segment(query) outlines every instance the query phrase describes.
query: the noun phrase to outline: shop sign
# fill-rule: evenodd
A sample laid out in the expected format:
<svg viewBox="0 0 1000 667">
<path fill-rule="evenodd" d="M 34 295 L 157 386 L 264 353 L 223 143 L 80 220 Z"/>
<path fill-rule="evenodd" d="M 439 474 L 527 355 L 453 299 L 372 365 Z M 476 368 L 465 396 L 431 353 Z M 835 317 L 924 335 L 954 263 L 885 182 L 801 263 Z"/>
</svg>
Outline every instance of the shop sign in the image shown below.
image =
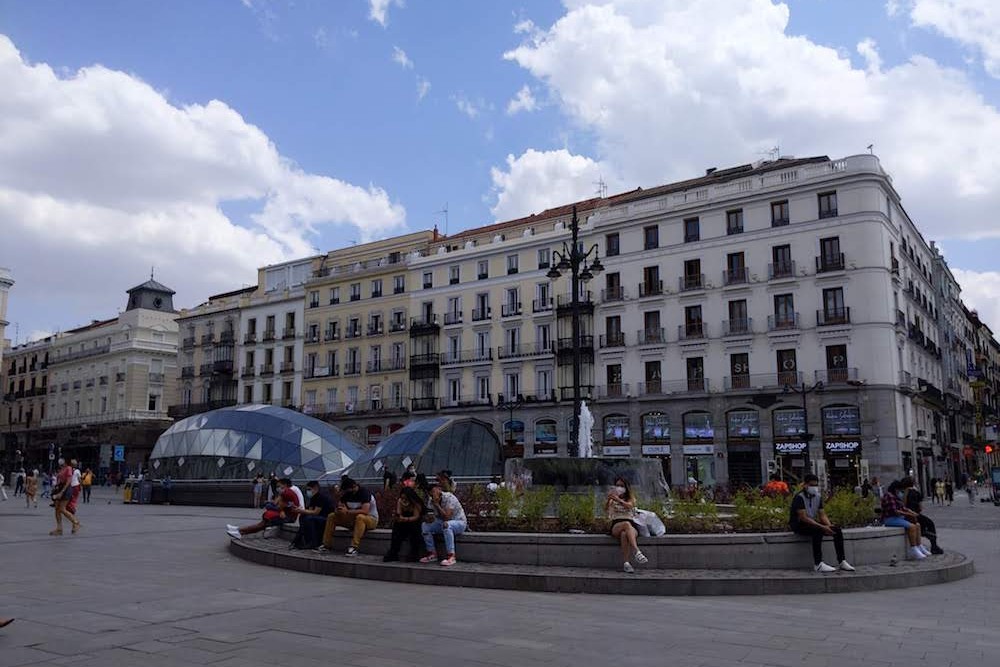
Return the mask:
<svg viewBox="0 0 1000 667">
<path fill-rule="evenodd" d="M 671 453 L 671 445 L 642 445 L 642 454 L 646 456 L 669 456 Z"/>
<path fill-rule="evenodd" d="M 861 442 L 858 440 L 830 440 L 824 442 L 824 451 L 828 454 L 854 454 L 859 452 L 861 448 Z"/>
<path fill-rule="evenodd" d="M 683 453 L 686 455 L 709 455 L 713 454 L 715 450 L 714 445 L 683 445 Z"/>
<path fill-rule="evenodd" d="M 557 448 L 555 445 L 541 444 L 535 443 L 533 450 L 535 457 L 554 456 L 557 454 Z"/>
<path fill-rule="evenodd" d="M 603 456 L 627 456 L 631 454 L 631 447 L 627 445 L 603 445 Z"/>
<path fill-rule="evenodd" d="M 791 454 L 801 454 L 808 450 L 808 443 L 800 441 L 798 442 L 774 442 L 774 450 L 776 454 L 786 455 Z"/>
</svg>

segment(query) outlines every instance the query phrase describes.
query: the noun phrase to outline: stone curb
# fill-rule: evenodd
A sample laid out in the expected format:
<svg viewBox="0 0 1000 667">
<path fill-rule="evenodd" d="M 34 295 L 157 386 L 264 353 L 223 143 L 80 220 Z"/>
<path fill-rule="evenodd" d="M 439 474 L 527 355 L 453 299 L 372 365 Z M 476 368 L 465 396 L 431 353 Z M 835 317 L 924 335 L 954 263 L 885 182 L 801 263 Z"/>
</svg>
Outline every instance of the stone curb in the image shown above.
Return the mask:
<svg viewBox="0 0 1000 667">
<path fill-rule="evenodd" d="M 460 563 L 453 567 L 400 563 L 385 563 L 373 556 L 356 557 L 288 551 L 286 542 L 278 540 L 248 539 L 230 541 L 229 550 L 234 556 L 253 563 L 308 573 L 434 586 L 452 586 L 539 592 L 670 596 L 721 595 L 762 595 L 840 593 L 905 588 L 950 582 L 973 576 L 974 561 L 955 552 L 920 563 L 904 561 L 893 567 L 885 565 L 859 567 L 857 572 L 820 575 L 807 570 L 640 570 L 635 574 L 581 568 L 489 565 L 477 563 Z"/>
</svg>

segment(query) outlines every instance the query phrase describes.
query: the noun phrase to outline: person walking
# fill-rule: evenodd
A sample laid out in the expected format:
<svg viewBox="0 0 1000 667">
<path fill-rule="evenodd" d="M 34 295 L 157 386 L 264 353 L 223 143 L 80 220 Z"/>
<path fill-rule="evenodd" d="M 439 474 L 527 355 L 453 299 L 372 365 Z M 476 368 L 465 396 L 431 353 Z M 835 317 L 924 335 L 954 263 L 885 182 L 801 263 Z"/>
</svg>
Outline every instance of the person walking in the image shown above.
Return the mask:
<svg viewBox="0 0 1000 667">
<path fill-rule="evenodd" d="M 91 495 L 91 491 L 94 479 L 94 474 L 88 466 L 81 477 L 81 481 L 83 500 L 84 503 L 90 503 Z"/>
<path fill-rule="evenodd" d="M 8 496 L 4 487 L 5 482 L 5 478 L 2 472 L 0 472 L 0 496 L 2 496 L 2 500 L 4 501 L 8 500 Z"/>
<path fill-rule="evenodd" d="M 76 508 L 81 494 L 82 484 L 82 474 L 78 467 L 78 461 L 75 459 L 70 459 L 70 465 L 72 469 L 71 488 L 71 496 L 67 505 L 67 509 L 75 514 Z"/>
<path fill-rule="evenodd" d="M 77 533 L 81 524 L 68 508 L 73 498 L 72 484 L 73 468 L 63 459 L 59 459 L 60 470 L 57 476 L 57 483 L 53 489 L 52 498 L 54 502 L 56 526 L 49 534 L 54 536 L 63 534 L 63 517 L 67 518 L 72 524 L 72 533 Z"/>
<path fill-rule="evenodd" d="M 51 498 L 52 478 L 50 474 L 42 472 L 40 476 L 41 476 L 42 491 L 41 498 Z"/>
<path fill-rule="evenodd" d="M 936 482 L 933 492 L 935 498 L 938 504 L 942 506 L 945 504 L 945 498 L 946 494 L 945 481 L 939 478 Z"/>
<path fill-rule="evenodd" d="M 944 486 L 945 490 L 945 497 L 948 505 L 950 506 L 954 499 L 954 484 L 951 477 L 947 476 L 945 480 Z"/>
<path fill-rule="evenodd" d="M 965 490 L 967 494 L 970 506 L 974 506 L 976 491 L 975 480 L 971 476 L 966 480 Z"/>
<path fill-rule="evenodd" d="M 252 485 L 250 507 L 253 508 L 259 508 L 262 504 L 262 497 L 264 490 L 264 478 L 259 472 L 255 477 Z"/>
<path fill-rule="evenodd" d="M 14 497 L 18 497 L 20 495 L 24 493 L 25 487 L 24 489 L 26 473 L 24 468 L 22 466 L 15 474 L 15 486 Z"/>
<path fill-rule="evenodd" d="M 27 477 L 25 483 L 25 488 L 26 508 L 30 508 L 33 503 L 35 508 L 37 508 L 38 470 L 33 470 Z"/>
</svg>

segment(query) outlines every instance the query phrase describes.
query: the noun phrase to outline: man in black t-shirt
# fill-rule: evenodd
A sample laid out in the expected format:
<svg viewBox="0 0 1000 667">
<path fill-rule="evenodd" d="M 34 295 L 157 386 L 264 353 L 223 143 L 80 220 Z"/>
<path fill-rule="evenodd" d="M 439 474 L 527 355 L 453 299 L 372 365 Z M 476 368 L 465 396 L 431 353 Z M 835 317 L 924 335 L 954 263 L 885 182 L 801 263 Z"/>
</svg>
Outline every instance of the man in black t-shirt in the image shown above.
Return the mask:
<svg viewBox="0 0 1000 667">
<path fill-rule="evenodd" d="M 804 479 L 804 487 L 794 496 L 790 509 L 789 525 L 791 530 L 797 534 L 811 537 L 815 571 L 822 573 L 835 572 L 837 568 L 827 565 L 822 558 L 822 542 L 824 535 L 833 537 L 839 569 L 848 572 L 856 570 L 846 561 L 843 535 L 840 528 L 832 524 L 825 512 L 819 486 L 819 478 L 814 474 L 807 474 Z"/>
<path fill-rule="evenodd" d="M 299 531 L 289 547 L 293 549 L 314 549 L 320 545 L 327 517 L 333 510 L 333 502 L 328 494 L 320 490 L 320 484 L 316 481 L 311 481 L 306 484 L 307 501 L 306 508 L 298 511 L 299 523 Z"/>
<path fill-rule="evenodd" d="M 906 508 L 917 514 L 918 522 L 920 526 L 920 534 L 928 538 L 931 544 L 931 554 L 939 555 L 944 553 L 937 543 L 936 525 L 931 519 L 922 513 L 922 508 L 923 494 L 915 488 L 915 484 L 912 477 L 905 477 L 900 482 L 901 487 L 904 491 L 904 503 Z"/>
</svg>

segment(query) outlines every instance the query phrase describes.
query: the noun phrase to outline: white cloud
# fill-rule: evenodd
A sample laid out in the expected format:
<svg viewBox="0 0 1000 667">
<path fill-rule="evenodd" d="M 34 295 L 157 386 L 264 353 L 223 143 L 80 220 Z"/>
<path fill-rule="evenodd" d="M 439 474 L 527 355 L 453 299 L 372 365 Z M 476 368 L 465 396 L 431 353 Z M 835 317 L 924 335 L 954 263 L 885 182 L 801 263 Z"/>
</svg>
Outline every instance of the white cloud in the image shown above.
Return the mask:
<svg viewBox="0 0 1000 667">
<path fill-rule="evenodd" d="M 507 107 L 507 115 L 513 115 L 521 111 L 530 112 L 535 110 L 539 107 L 534 97 L 531 89 L 528 85 L 524 85 L 517 93 L 514 98 L 509 101 Z"/>
<path fill-rule="evenodd" d="M 970 310 L 977 310 L 980 317 L 992 330 L 995 334 L 1000 335 L 1000 272 L 993 271 L 979 272 L 952 268 L 952 272 L 962 288 L 961 297 Z"/>
<path fill-rule="evenodd" d="M 470 118 L 474 119 L 478 117 L 485 106 L 485 104 L 482 99 L 474 101 L 469 99 L 463 94 L 459 94 L 452 97 L 459 111 Z"/>
<path fill-rule="evenodd" d="M 996 0 L 908 0 L 908 5 L 910 20 L 914 26 L 933 29 L 982 55 L 984 69 L 993 77 L 1000 78 L 1000 2 Z M 890 12 L 895 8 L 895 14 L 899 13 L 900 3 L 896 1 L 896 7 L 886 7 Z"/>
<path fill-rule="evenodd" d="M 417 82 L 418 101 L 424 99 L 428 93 L 431 87 L 431 83 L 426 79 L 422 77 L 418 77 Z"/>
<path fill-rule="evenodd" d="M 314 31 L 313 38 L 315 44 L 319 49 L 324 50 L 328 48 L 330 44 L 330 37 L 326 28 L 321 26 Z"/>
<path fill-rule="evenodd" d="M 374 21 L 380 24 L 383 28 L 387 26 L 388 18 L 388 11 L 390 6 L 394 5 L 401 8 L 404 5 L 403 0 L 369 0 L 369 18 Z"/>
<path fill-rule="evenodd" d="M 788 33 L 789 7 L 769 0 L 625 0 L 594 5 L 580 0 L 566 0 L 566 15 L 504 56 L 532 73 L 569 118 L 595 140 L 594 157 L 610 167 L 630 186 L 658 184 L 702 173 L 705 168 L 753 161 L 763 147 L 780 145 L 785 154 L 839 156 L 862 152 L 872 142 L 910 211 L 928 237 L 999 237 L 994 212 L 1000 208 L 1000 151 L 1000 112 L 984 100 L 966 75 L 920 55 L 891 68 L 881 64 L 875 43 L 868 40 L 858 47 L 865 59 L 865 67 L 855 67 L 848 55 Z"/>
<path fill-rule="evenodd" d="M 506 170 L 495 167 L 491 171 L 491 180 L 496 203 L 491 210 L 496 220 L 508 220 L 540 212 L 546 209 L 572 201 L 585 199 L 595 196 L 598 181 L 605 180 L 609 172 L 608 167 L 584 156 L 575 155 L 564 149 L 540 152 L 530 148 L 519 156 L 508 155 L 506 159 Z"/>
<path fill-rule="evenodd" d="M 0 146 L 0 244 L 18 279 L 10 306 L 23 314 L 26 304 L 39 303 L 57 322 L 34 322 L 35 327 L 62 328 L 115 312 L 124 289 L 141 282 L 155 264 L 158 278 L 178 291 L 178 305 L 192 305 L 211 293 L 256 280 L 256 266 L 313 253 L 312 232 L 329 225 L 352 227 L 361 238 L 373 238 L 400 229 L 406 212 L 376 185 L 358 186 L 331 177 L 308 173 L 280 154 L 268 137 L 226 104 L 213 100 L 204 104 L 176 105 L 136 77 L 95 65 L 60 78 L 48 65 L 27 63 L 8 38 L 0 39 Z M 246 219 L 234 222 L 222 210 L 229 205 L 246 212 Z"/>
<path fill-rule="evenodd" d="M 411 69 L 415 66 L 412 61 L 402 49 L 397 46 L 393 46 L 392 60 L 405 69 Z"/>
</svg>

